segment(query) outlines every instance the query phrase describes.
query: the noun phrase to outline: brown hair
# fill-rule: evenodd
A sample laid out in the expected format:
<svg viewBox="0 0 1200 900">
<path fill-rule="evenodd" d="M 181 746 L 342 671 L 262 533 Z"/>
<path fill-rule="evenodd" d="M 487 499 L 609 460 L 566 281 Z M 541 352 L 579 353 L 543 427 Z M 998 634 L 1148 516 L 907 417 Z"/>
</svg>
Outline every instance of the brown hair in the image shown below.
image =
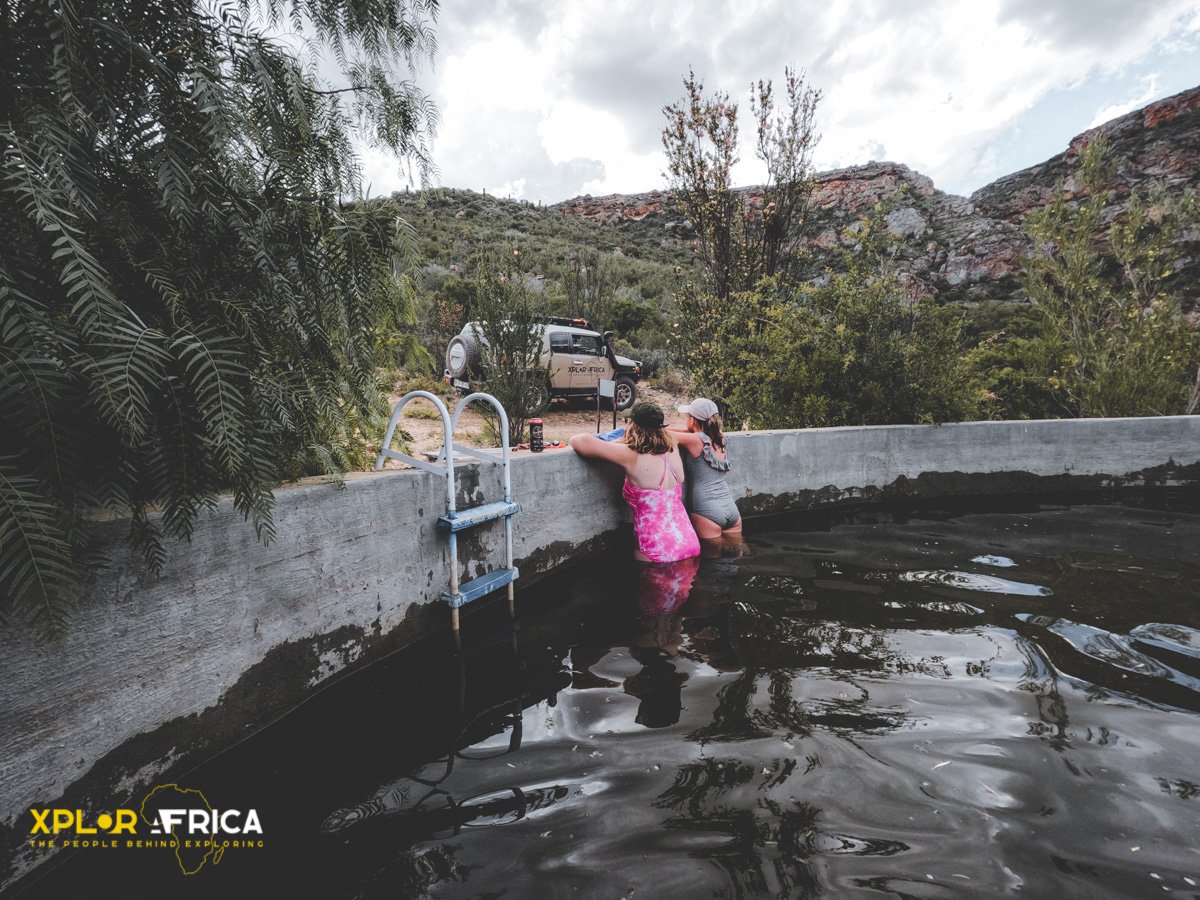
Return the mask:
<svg viewBox="0 0 1200 900">
<path fill-rule="evenodd" d="M 625 444 L 639 454 L 661 455 L 671 452 L 676 443 L 673 437 L 665 427 L 651 429 L 642 427 L 631 420 L 627 424 L 624 439 Z"/>
<path fill-rule="evenodd" d="M 696 420 L 702 430 L 718 448 L 725 449 L 725 443 L 722 420 L 719 415 L 715 414 L 704 420 Z"/>
</svg>

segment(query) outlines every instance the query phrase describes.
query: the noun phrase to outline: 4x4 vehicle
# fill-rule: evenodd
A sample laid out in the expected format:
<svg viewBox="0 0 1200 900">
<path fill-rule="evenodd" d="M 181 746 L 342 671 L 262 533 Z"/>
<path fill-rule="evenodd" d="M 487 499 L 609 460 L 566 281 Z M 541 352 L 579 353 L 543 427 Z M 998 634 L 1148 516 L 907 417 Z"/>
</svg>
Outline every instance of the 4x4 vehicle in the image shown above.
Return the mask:
<svg viewBox="0 0 1200 900">
<path fill-rule="evenodd" d="M 641 362 L 617 355 L 612 347 L 613 332 L 599 333 L 587 320 L 552 317 L 534 326 L 541 331 L 541 365 L 548 369 L 547 398 L 596 398 L 601 378 L 614 381 L 614 402 L 619 411 L 634 405 L 637 394 L 636 383 L 642 379 Z M 449 343 L 446 351 L 444 380 L 463 392 L 472 390 L 471 379 L 481 374 L 480 347 L 483 342 L 482 331 L 478 323 L 470 322 Z"/>
</svg>

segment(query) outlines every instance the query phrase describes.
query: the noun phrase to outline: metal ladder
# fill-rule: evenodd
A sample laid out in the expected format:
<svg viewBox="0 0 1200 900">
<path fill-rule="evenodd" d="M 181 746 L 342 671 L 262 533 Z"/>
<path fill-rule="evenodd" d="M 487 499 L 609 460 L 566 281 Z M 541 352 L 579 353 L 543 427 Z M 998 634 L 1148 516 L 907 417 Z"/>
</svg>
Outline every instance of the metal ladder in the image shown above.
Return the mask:
<svg viewBox="0 0 1200 900">
<path fill-rule="evenodd" d="M 448 533 L 450 556 L 450 587 L 441 597 L 450 605 L 452 632 L 456 648 L 461 646 L 459 609 L 467 604 L 506 586 L 510 615 L 516 615 L 513 583 L 520 575 L 513 563 L 512 516 L 520 511 L 520 506 L 512 500 L 507 414 L 502 405 L 490 393 L 472 393 L 461 399 L 451 415 L 443 401 L 433 393 L 417 390 L 405 394 L 394 408 L 375 466 L 376 471 L 381 470 L 387 458 L 395 459 L 444 478 L 446 483 L 447 512 L 438 518 L 438 526 Z M 433 403 L 442 420 L 444 433 L 442 449 L 434 462 L 420 460 L 390 448 L 403 409 L 411 400 L 424 398 Z M 459 532 L 501 518 L 505 521 L 505 565 L 465 583 L 459 584 L 457 536 Z M 503 499 L 462 510 L 456 509 L 455 453 L 502 467 Z M 500 455 L 453 442 L 453 437 L 463 410 L 476 399 L 490 403 L 497 410 L 502 443 Z"/>
</svg>

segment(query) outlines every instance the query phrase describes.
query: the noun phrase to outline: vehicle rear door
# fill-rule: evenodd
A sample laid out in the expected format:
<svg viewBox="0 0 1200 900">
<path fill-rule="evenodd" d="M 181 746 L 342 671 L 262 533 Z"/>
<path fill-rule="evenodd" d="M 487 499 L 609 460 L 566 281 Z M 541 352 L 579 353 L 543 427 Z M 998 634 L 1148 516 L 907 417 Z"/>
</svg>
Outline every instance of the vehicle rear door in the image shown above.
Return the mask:
<svg viewBox="0 0 1200 900">
<path fill-rule="evenodd" d="M 571 358 L 571 386 L 574 392 L 596 392 L 600 378 L 610 377 L 610 367 L 599 335 L 582 333 L 572 333 L 571 338 L 573 352 Z"/>
<path fill-rule="evenodd" d="M 572 375 L 571 371 L 574 357 L 571 336 L 568 332 L 551 330 L 549 334 L 549 376 L 552 389 L 564 390 L 572 386 Z"/>
</svg>

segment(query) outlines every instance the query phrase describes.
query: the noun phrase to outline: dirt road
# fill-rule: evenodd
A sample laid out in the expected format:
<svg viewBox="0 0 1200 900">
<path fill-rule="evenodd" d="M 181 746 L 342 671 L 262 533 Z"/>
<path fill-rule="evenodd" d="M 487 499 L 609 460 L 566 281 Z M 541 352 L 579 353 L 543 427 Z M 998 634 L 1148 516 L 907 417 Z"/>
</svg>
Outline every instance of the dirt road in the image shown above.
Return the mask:
<svg viewBox="0 0 1200 900">
<path fill-rule="evenodd" d="M 552 403 L 547 411 L 542 414 L 544 439 L 548 452 L 556 452 L 550 446 L 555 440 L 565 444 L 570 437 L 581 432 L 597 433 L 597 414 L 594 406 L 566 405 L 560 400 Z M 407 451 L 418 457 L 425 451 L 437 451 L 442 445 L 442 424 L 427 401 L 417 400 L 406 406 L 400 425 L 412 438 Z M 666 414 L 668 425 L 683 425 L 685 418 L 675 407 L 691 400 L 691 396 L 660 389 L 651 384 L 638 384 L 638 400 L 648 400 L 659 404 Z M 497 441 L 488 439 L 488 431 L 482 415 L 469 407 L 462 416 L 456 437 L 458 443 L 482 447 L 498 446 Z M 608 431 L 613 425 L 612 410 L 601 410 L 599 431 Z M 400 463 L 389 460 L 384 468 L 403 467 Z M 617 424 L 622 425 L 622 418 L 618 413 Z M 400 397 L 392 397 L 393 405 Z M 453 411 L 453 401 L 447 406 Z M 529 453 L 527 449 L 515 453 Z"/>
</svg>

